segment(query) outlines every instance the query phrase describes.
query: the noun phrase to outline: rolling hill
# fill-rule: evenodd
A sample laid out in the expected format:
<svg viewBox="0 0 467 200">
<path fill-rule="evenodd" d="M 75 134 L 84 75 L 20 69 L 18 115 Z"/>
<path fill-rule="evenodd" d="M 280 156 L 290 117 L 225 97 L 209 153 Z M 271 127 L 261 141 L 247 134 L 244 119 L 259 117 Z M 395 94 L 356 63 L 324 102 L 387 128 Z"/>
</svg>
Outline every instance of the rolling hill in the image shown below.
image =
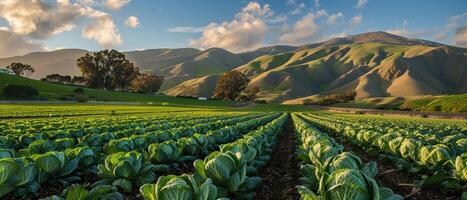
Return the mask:
<svg viewBox="0 0 467 200">
<path fill-rule="evenodd" d="M 237 70 L 246 74 L 251 80 L 250 85 L 260 87 L 259 98 L 272 102 L 308 102 L 327 94 L 356 92 L 358 99 L 393 97 L 404 97 L 430 95 L 458 94 L 467 93 L 467 49 L 449 46 L 425 40 L 407 38 L 383 32 L 371 32 L 340 38 L 335 38 L 318 43 L 299 46 L 276 45 L 236 54 L 220 48 L 201 50 L 191 48 L 169 49 L 152 49 L 140 51 L 123 52 L 145 73 L 155 73 L 164 76 L 166 80 L 161 88 L 166 94 L 176 96 L 211 96 L 218 76 L 227 70 Z M 86 50 L 71 49 L 34 53 L 16 57 L 0 59 L 0 67 L 13 62 L 22 62 L 36 66 L 37 71 L 32 78 L 39 78 L 51 73 L 74 74 L 79 73 L 75 65 L 76 58 L 84 54 Z"/>
</svg>

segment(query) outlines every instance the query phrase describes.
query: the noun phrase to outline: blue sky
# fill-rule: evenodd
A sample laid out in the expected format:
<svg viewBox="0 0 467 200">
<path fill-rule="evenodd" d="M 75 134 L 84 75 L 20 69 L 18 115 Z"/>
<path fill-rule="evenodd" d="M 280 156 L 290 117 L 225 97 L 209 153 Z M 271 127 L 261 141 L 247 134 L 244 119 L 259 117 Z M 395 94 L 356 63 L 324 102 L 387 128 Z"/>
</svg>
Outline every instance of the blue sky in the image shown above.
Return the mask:
<svg viewBox="0 0 467 200">
<path fill-rule="evenodd" d="M 0 46 L 0 57 L 4 57 L 36 50 L 51 50 L 63 48 L 79 48 L 91 50 L 98 50 L 104 48 L 112 48 L 123 50 L 162 48 L 194 47 L 203 49 L 217 46 L 236 52 L 245 51 L 268 45 L 279 44 L 296 45 L 317 42 L 333 37 L 372 31 L 385 31 L 413 38 L 421 38 L 459 46 L 467 46 L 467 0 L 423 0 L 276 0 L 270 1 L 262 0 L 254 1 L 238 0 L 70 0 L 45 0 L 37 2 L 30 0 L 0 0 L 0 38 L 5 37 L 17 42 Z M 16 17 L 8 13 L 16 9 L 23 9 L 29 12 L 26 16 Z M 125 24 L 129 16 L 133 16 L 133 22 Z M 15 43 L 20 44 L 16 51 Z M 55 13 L 49 16 L 43 13 Z"/>
</svg>

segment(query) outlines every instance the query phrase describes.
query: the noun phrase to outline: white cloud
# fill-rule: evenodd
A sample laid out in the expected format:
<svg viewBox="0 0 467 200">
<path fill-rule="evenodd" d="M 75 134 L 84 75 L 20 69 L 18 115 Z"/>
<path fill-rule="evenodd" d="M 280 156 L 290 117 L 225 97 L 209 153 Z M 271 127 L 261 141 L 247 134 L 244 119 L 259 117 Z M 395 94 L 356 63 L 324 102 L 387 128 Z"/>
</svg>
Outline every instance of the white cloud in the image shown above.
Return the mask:
<svg viewBox="0 0 467 200">
<path fill-rule="evenodd" d="M 322 27 L 316 23 L 316 20 L 327 15 L 327 14 L 323 9 L 315 13 L 310 12 L 294 24 L 292 28 L 286 31 L 279 39 L 280 43 L 292 44 L 297 45 L 307 43 L 315 42 L 322 39 L 321 31 Z"/>
<path fill-rule="evenodd" d="M 205 28 L 206 27 L 202 27 L 186 26 L 181 26 L 177 27 L 173 27 L 168 29 L 167 32 L 171 32 L 188 33 L 196 33 L 203 32 Z"/>
<path fill-rule="evenodd" d="M 11 32 L 3 28 L 1 29 L 0 30 L 0 58 L 21 55 L 35 51 L 44 51 L 45 49 L 39 44 L 31 42 L 26 38 L 25 37 Z"/>
<path fill-rule="evenodd" d="M 105 5 L 109 8 L 113 10 L 118 10 L 125 6 L 125 5 L 129 4 L 131 0 L 106 0 L 105 3 Z"/>
<path fill-rule="evenodd" d="M 125 26 L 128 27 L 132 28 L 136 28 L 140 23 L 137 17 L 133 16 L 129 16 L 125 22 L 124 23 Z"/>
<path fill-rule="evenodd" d="M 327 24 L 332 25 L 336 24 L 338 20 L 344 16 L 342 12 L 338 12 L 338 13 L 333 14 L 328 17 L 327 20 Z"/>
<path fill-rule="evenodd" d="M 289 5 L 293 5 L 297 2 L 294 0 L 287 0 L 286 4 Z"/>
<path fill-rule="evenodd" d="M 38 40 L 43 40 L 60 33 L 72 30 L 78 25 L 83 24 L 83 38 L 96 40 L 102 47 L 108 47 L 122 42 L 121 38 L 110 14 L 97 10 L 90 6 L 97 4 L 92 0 L 77 0 L 73 1 L 67 0 L 43 1 L 39 0 L 2 0 L 0 3 L 0 18 L 5 19 L 8 24 L 8 29 L 11 34 L 16 34 L 30 41 L 31 39 Z M 90 19 L 88 22 L 84 19 Z M 85 23 L 92 23 L 86 25 Z"/>
<path fill-rule="evenodd" d="M 278 15 L 274 18 L 266 20 L 269 23 L 281 23 L 287 21 L 288 17 L 286 14 L 282 14 L 284 15 Z"/>
<path fill-rule="evenodd" d="M 295 9 L 290 12 L 288 12 L 292 15 L 297 15 L 301 13 L 302 13 L 302 12 L 306 6 L 304 3 L 300 3 Z"/>
<path fill-rule="evenodd" d="M 0 17 L 5 19 L 8 23 L 11 31 L 16 34 L 25 35 L 35 38 L 42 39 L 62 32 L 71 30 L 75 25 L 74 23 L 85 14 L 78 4 L 71 4 L 66 0 L 57 0 L 56 5 L 51 5 L 47 4 L 42 1 L 32 0 L 5 0 L 0 2 Z"/>
<path fill-rule="evenodd" d="M 358 26 L 362 23 L 363 18 L 361 14 L 356 16 L 355 16 L 351 18 L 349 22 L 351 27 L 354 28 Z"/>
<path fill-rule="evenodd" d="M 319 7 L 320 6 L 319 1 L 320 0 L 313 0 L 313 3 L 315 7 Z"/>
<path fill-rule="evenodd" d="M 462 34 L 463 36 L 462 27 L 464 27 L 466 23 L 467 25 L 467 12 L 459 15 L 457 15 L 450 17 L 447 23 L 434 37 L 437 40 L 446 42 L 451 43 L 462 46 Z"/>
<path fill-rule="evenodd" d="M 459 46 L 463 47 L 467 47 L 467 25 L 465 25 L 461 27 L 457 29 L 456 29 L 454 37 L 454 43 Z"/>
<path fill-rule="evenodd" d="M 227 49 L 234 52 L 240 52 L 255 49 L 263 46 L 264 38 L 268 28 L 265 19 L 273 15 L 268 4 L 262 6 L 256 2 L 251 2 L 246 6 L 244 7 L 240 13 L 237 13 L 233 20 L 229 22 L 216 23 L 212 23 L 205 27 L 200 38 L 196 39 L 190 41 L 190 45 L 201 48 L 219 47 Z"/>
<path fill-rule="evenodd" d="M 356 7 L 359 8 L 363 7 L 368 1 L 369 0 L 358 0 L 357 5 Z"/>
<path fill-rule="evenodd" d="M 88 9 L 89 15 L 95 21 L 93 24 L 85 26 L 82 31 L 83 38 L 90 39 L 97 41 L 102 48 L 110 48 L 114 46 L 122 43 L 122 38 L 118 31 L 117 27 L 113 21 L 111 16 L 105 12 L 94 10 L 90 8 Z"/>
</svg>

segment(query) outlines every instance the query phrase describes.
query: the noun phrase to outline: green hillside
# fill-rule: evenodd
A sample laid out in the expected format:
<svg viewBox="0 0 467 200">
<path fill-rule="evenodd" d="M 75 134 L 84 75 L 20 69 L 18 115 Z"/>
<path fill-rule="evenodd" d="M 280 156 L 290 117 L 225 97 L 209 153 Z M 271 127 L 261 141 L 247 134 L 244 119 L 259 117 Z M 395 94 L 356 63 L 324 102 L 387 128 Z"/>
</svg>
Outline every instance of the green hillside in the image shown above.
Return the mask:
<svg viewBox="0 0 467 200">
<path fill-rule="evenodd" d="M 84 88 L 86 95 L 98 101 L 134 102 L 142 102 L 146 103 L 151 102 L 154 104 L 165 104 L 189 105 L 212 106 L 229 106 L 233 103 L 226 101 L 219 101 L 215 100 L 201 101 L 193 99 L 188 99 L 162 95 L 153 95 L 134 93 L 109 91 L 94 89 Z M 4 87 L 9 84 L 19 84 L 32 86 L 39 91 L 39 95 L 35 100 L 60 100 L 64 97 L 73 94 L 73 90 L 78 87 L 44 82 L 36 80 L 5 74 L 0 74 L 0 100 L 15 100 L 13 99 L 9 99 L 4 96 L 2 92 Z"/>
</svg>

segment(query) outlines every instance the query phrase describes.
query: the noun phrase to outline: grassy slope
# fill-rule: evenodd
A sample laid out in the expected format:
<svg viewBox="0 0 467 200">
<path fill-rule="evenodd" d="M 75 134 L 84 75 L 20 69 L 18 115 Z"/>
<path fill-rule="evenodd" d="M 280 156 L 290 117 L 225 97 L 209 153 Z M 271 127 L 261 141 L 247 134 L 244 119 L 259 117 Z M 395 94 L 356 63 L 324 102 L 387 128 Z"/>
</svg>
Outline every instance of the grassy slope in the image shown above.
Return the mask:
<svg viewBox="0 0 467 200">
<path fill-rule="evenodd" d="M 210 100 L 208 101 L 200 101 L 192 99 L 187 99 L 161 95 L 153 95 L 133 93 L 109 91 L 85 88 L 85 94 L 96 98 L 96 100 L 105 101 L 130 102 L 152 102 L 156 104 L 167 103 L 171 104 L 186 105 L 215 106 L 230 106 L 232 102 Z M 12 100 L 6 98 L 1 92 L 7 84 L 18 84 L 34 86 L 39 92 L 40 99 L 53 100 L 60 100 L 61 97 L 69 95 L 73 93 L 73 90 L 77 87 L 50 83 L 35 80 L 26 78 L 3 74 L 0 75 L 0 100 Z"/>
<path fill-rule="evenodd" d="M 375 98 L 371 98 L 365 99 L 352 103 L 345 103 L 333 105 L 339 107 L 363 108 L 378 109 L 399 109 L 417 111 L 424 111 L 459 112 L 467 112 L 467 94 L 462 94 L 460 95 L 431 96 L 420 96 L 401 98 L 393 97 Z"/>
</svg>

